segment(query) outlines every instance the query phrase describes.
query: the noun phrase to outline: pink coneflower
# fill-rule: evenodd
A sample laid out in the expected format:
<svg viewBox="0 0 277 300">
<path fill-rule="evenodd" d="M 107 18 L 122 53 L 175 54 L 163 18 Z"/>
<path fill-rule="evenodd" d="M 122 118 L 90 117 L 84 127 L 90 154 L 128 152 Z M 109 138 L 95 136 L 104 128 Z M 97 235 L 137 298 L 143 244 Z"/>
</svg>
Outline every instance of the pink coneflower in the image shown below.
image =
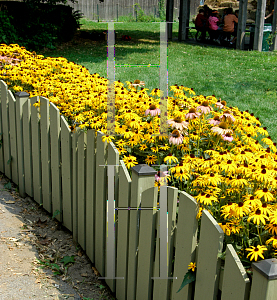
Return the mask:
<svg viewBox="0 0 277 300">
<path fill-rule="evenodd" d="M 208 101 L 203 101 L 200 106 L 197 107 L 196 110 L 200 110 L 201 112 L 201 113 L 205 114 L 210 112 L 212 109 L 212 107 L 210 107 Z"/>
<path fill-rule="evenodd" d="M 215 104 L 217 108 L 221 109 L 225 107 L 227 103 L 225 103 L 227 102 L 223 100 L 222 102 L 220 97 L 219 100 L 216 104 L 215 102 Z"/>
<path fill-rule="evenodd" d="M 232 133 L 234 132 L 230 129 L 228 129 L 228 127 L 227 123 L 223 122 L 219 122 L 221 123 L 217 126 L 212 127 L 211 130 L 212 131 L 220 135 L 226 134 L 229 133 L 233 134 Z"/>
<path fill-rule="evenodd" d="M 212 125 L 219 125 L 221 121 L 219 120 L 219 116 L 215 116 L 213 119 L 209 119 L 209 123 Z"/>
<path fill-rule="evenodd" d="M 171 125 L 172 128 L 175 128 L 181 131 L 186 128 L 188 128 L 189 123 L 185 121 L 181 121 L 183 120 L 179 117 L 176 117 L 173 119 L 168 120 L 168 124 Z"/>
<path fill-rule="evenodd" d="M 152 104 L 148 107 L 150 108 L 145 111 L 145 115 L 151 114 L 149 115 L 154 116 L 155 116 L 159 114 L 160 114 L 160 109 L 156 107 L 156 105 L 154 104 Z"/>
<path fill-rule="evenodd" d="M 222 115 L 219 117 L 221 121 L 223 119 L 224 121 L 228 121 L 235 122 L 236 119 L 235 118 L 230 111 L 224 111 L 223 115 Z"/>
<path fill-rule="evenodd" d="M 223 140 L 225 141 L 232 142 L 234 138 L 233 137 L 230 132 L 225 133 L 227 134 L 222 134 Z"/>
<path fill-rule="evenodd" d="M 186 114 L 185 118 L 188 119 L 194 119 L 200 116 L 202 114 L 198 112 L 197 113 L 195 108 L 191 108 L 187 114 Z"/>
<path fill-rule="evenodd" d="M 171 144 L 178 145 L 182 144 L 183 140 L 183 137 L 177 129 L 174 129 L 171 134 L 170 138 L 169 139 L 169 143 Z"/>
<path fill-rule="evenodd" d="M 162 178 L 163 178 L 169 175 L 168 172 L 169 171 L 164 171 L 162 172 L 158 171 L 156 175 L 155 173 L 155 180 L 159 182 L 161 179 Z"/>
</svg>

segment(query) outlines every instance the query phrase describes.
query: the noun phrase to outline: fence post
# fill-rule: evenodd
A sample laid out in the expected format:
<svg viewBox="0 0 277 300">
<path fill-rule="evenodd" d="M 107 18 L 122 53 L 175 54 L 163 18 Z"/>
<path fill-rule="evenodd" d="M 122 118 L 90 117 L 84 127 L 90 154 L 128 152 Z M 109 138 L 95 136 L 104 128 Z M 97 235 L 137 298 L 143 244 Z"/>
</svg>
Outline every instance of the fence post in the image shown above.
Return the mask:
<svg viewBox="0 0 277 300">
<path fill-rule="evenodd" d="M 276 257 L 271 259 L 266 259 L 252 264 L 253 272 L 252 288 L 251 289 L 250 300 L 256 300 L 261 299 L 265 300 L 276 299 L 277 287 L 277 261 Z"/>
<path fill-rule="evenodd" d="M 19 92 L 15 93 L 16 103 L 16 116 L 17 138 L 17 145 L 18 151 L 17 149 L 18 161 L 18 172 L 19 176 L 18 179 L 19 193 L 21 197 L 25 197 L 26 196 L 25 191 L 25 180 L 24 161 L 23 140 L 23 107 L 24 103 L 28 100 L 29 96 L 30 95 L 26 92 L 22 91 L 23 92 Z"/>
<path fill-rule="evenodd" d="M 129 223 L 129 237 L 128 270 L 127 293 L 127 299 L 132 300 L 136 299 L 136 292 L 137 270 L 137 256 L 138 234 L 138 211 L 133 209 L 129 211 L 130 216 Z M 154 186 L 156 170 L 145 164 L 141 164 L 132 168 L 131 198 L 130 204 L 131 208 L 135 208 L 140 206 L 142 192 Z"/>
</svg>

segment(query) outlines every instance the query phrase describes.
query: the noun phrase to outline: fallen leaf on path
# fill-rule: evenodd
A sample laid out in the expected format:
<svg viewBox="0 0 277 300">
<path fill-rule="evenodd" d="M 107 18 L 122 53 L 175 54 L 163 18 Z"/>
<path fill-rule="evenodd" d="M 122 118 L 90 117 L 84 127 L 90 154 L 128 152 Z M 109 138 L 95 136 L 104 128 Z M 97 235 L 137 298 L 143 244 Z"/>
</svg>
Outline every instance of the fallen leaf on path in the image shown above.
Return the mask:
<svg viewBox="0 0 277 300">
<path fill-rule="evenodd" d="M 39 219 L 36 223 L 36 225 L 42 228 L 46 227 L 47 226 L 46 222 L 47 224 L 47 220 L 46 218 L 43 222 L 39 217 Z"/>
<path fill-rule="evenodd" d="M 9 200 L 4 202 L 7 204 L 14 204 L 15 202 L 16 201 Z"/>
<path fill-rule="evenodd" d="M 92 271 L 93 270 L 95 275 L 98 276 L 100 275 L 99 271 L 94 267 L 92 267 Z"/>
<path fill-rule="evenodd" d="M 84 277 L 88 277 L 88 274 L 86 273 L 82 273 L 81 276 Z"/>
</svg>

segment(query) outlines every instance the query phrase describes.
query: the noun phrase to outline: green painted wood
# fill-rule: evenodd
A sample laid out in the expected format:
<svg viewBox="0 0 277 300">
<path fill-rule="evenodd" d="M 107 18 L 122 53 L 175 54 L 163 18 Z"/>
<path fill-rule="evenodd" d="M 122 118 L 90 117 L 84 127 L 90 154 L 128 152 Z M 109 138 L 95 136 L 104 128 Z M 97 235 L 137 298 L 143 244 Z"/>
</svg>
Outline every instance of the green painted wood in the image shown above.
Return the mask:
<svg viewBox="0 0 277 300">
<path fill-rule="evenodd" d="M 85 180 L 86 168 L 85 169 L 86 163 L 86 133 L 82 132 L 78 138 L 78 148 L 77 152 L 78 168 L 78 175 L 77 179 L 78 189 L 77 207 L 78 216 L 77 220 L 78 224 L 78 235 L 77 233 L 78 238 L 78 242 L 85 251 L 86 247 L 86 200 L 85 196 L 86 192 Z"/>
<path fill-rule="evenodd" d="M 72 142 L 72 228 L 73 238 L 77 243 L 78 239 L 78 203 L 77 205 L 78 197 L 78 152 L 77 154 L 78 148 L 78 138 L 81 132 L 80 128 L 76 128 L 74 132 L 73 131 Z"/>
<path fill-rule="evenodd" d="M 96 187 L 95 186 L 96 178 L 95 153 L 96 149 L 95 140 L 95 130 L 87 130 L 87 147 L 86 151 L 87 155 L 86 166 L 86 253 L 93 264 L 95 261 L 95 229 L 94 231 L 95 226 L 94 222 L 95 218 L 95 191 Z"/>
<path fill-rule="evenodd" d="M 61 163 L 62 185 L 62 213 L 63 225 L 71 231 L 72 231 L 72 173 L 73 175 L 72 166 L 72 134 L 66 121 L 62 115 L 61 118 Z"/>
<path fill-rule="evenodd" d="M 42 189 L 43 207 L 50 213 L 52 213 L 52 198 L 51 177 L 50 146 L 50 141 L 49 118 L 49 99 L 42 97 L 40 97 L 40 112 L 41 118 L 40 122 L 41 138 L 41 158 L 42 180 Z"/>
<path fill-rule="evenodd" d="M 50 137 L 51 143 L 50 147 L 51 159 L 50 158 L 51 164 L 51 175 L 52 183 L 51 181 L 52 189 L 52 208 L 53 214 L 55 214 L 58 221 L 62 222 L 62 208 L 61 175 L 61 143 L 60 138 L 61 140 L 61 134 L 60 113 L 58 108 L 52 103 L 50 103 L 50 108 L 49 112 L 50 120 Z M 55 212 L 59 212 L 58 214 Z"/>
<path fill-rule="evenodd" d="M 223 280 L 222 289 L 221 300 L 232 300 L 234 299 L 239 300 L 249 300 L 250 285 L 250 281 L 248 277 L 244 267 L 241 262 L 236 252 L 231 244 L 228 244 L 226 250 L 226 256 L 225 260 Z"/>
<path fill-rule="evenodd" d="M 97 140 L 96 163 L 96 202 L 95 211 L 96 209 L 95 222 L 95 261 L 96 267 L 103 278 L 105 275 L 105 268 L 106 230 L 106 223 L 107 217 L 106 213 L 107 201 L 107 172 L 106 167 L 102 166 L 107 163 L 106 155 L 106 151 L 107 143 L 102 141 L 103 133 L 97 131 Z"/>
<path fill-rule="evenodd" d="M 31 197 L 34 197 L 33 190 L 33 168 L 32 155 L 32 151 L 31 124 L 31 112 L 30 99 L 26 99 L 28 100 L 23 104 L 23 112 L 22 116 L 23 128 L 23 132 L 24 132 L 23 136 L 24 168 L 25 189 L 27 194 Z"/>
<path fill-rule="evenodd" d="M 1 96 L 1 83 L 0 86 L 0 172 L 5 173 L 4 170 L 4 156 L 2 140 L 3 136 L 2 118 L 2 113 Z"/>
<path fill-rule="evenodd" d="M 215 220 L 208 211 L 204 210 L 202 213 L 201 221 L 200 238 L 198 250 L 197 265 L 197 269 L 195 287 L 195 300 L 210 299 L 217 299 L 218 290 L 219 282 L 219 276 L 221 261 L 218 257 L 222 250 L 223 244 L 224 234 L 222 230 Z"/>
<path fill-rule="evenodd" d="M 42 191 L 41 182 L 42 178 L 41 169 L 41 158 L 40 137 L 40 132 L 39 113 L 39 108 L 38 108 L 33 105 L 39 101 L 39 97 L 34 97 L 30 99 L 31 103 L 31 125 L 32 143 L 32 147 L 33 169 L 33 183 L 34 195 L 34 199 L 38 204 L 42 204 Z"/>
<path fill-rule="evenodd" d="M 262 260 L 258 262 L 252 263 L 253 276 L 252 277 L 251 291 L 249 300 L 276 300 L 277 288 L 276 269 L 277 259 L 273 258 L 269 259 Z"/>
<path fill-rule="evenodd" d="M 25 191 L 25 175 L 24 158 L 24 154 L 23 135 L 24 131 L 23 130 L 23 106 L 24 104 L 28 99 L 29 94 L 28 93 L 26 97 L 20 97 L 16 95 L 16 122 L 17 144 L 17 152 L 18 172 L 19 176 L 18 177 L 18 181 L 19 193 L 21 197 L 25 197 L 26 196 Z"/>
<path fill-rule="evenodd" d="M 137 268 L 137 258 L 138 236 L 138 210 L 130 210 L 129 215 L 129 234 L 128 257 L 128 271 L 127 294 L 127 300 L 136 300 L 136 290 Z M 134 208 L 135 207 L 139 207 L 142 192 L 154 186 L 155 176 L 153 175 L 150 176 L 144 175 L 139 176 L 136 172 L 132 172 L 131 197 L 130 207 Z"/>
<path fill-rule="evenodd" d="M 9 134 L 10 134 L 9 121 L 9 117 L 8 96 L 8 92 L 7 85 L 1 79 L 0 83 L 1 87 L 1 103 L 2 123 L 2 139 L 4 158 L 4 171 L 6 176 L 10 179 L 12 178 L 11 175 L 12 175 L 11 170 L 11 165 L 12 164 L 8 163 L 11 157 L 10 140 Z"/>
<path fill-rule="evenodd" d="M 108 148 L 107 161 L 109 168 L 113 168 L 114 176 L 113 180 L 114 180 L 113 188 L 114 190 L 114 195 L 113 199 L 114 199 L 113 203 L 109 205 L 108 202 L 108 208 L 112 207 L 114 216 L 113 220 L 117 220 L 117 211 L 114 210 L 114 208 L 118 206 L 118 193 L 117 195 L 118 187 L 118 183 L 119 161 L 119 153 L 114 144 L 110 142 L 107 147 Z M 117 230 L 117 222 L 113 221 L 111 225 L 108 221 L 108 233 L 111 231 L 114 242 L 112 247 L 106 243 L 107 247 L 106 254 L 106 266 L 105 273 L 108 277 L 108 267 L 110 271 L 111 269 L 112 277 L 115 277 L 116 271 L 115 272 L 116 264 L 115 260 L 116 254 L 116 244 L 117 238 L 116 240 Z M 110 288 L 112 292 L 115 292 L 115 286 L 116 284 L 115 279 L 106 279 L 106 282 Z M 110 210 L 108 209 L 108 213 L 110 214 Z M 109 189 L 109 183 L 108 185 L 108 191 Z M 107 179 L 110 180 L 110 178 Z M 115 232 L 114 230 L 115 227 Z"/>
<path fill-rule="evenodd" d="M 168 187 L 167 190 L 167 199 L 168 209 L 167 207 L 168 215 L 168 248 L 167 246 L 168 252 L 168 272 L 167 277 L 173 277 L 172 270 L 173 266 L 172 262 L 173 258 L 174 246 L 174 231 L 176 227 L 176 214 L 177 204 L 178 188 Z M 171 280 L 165 279 L 154 279 L 153 284 L 153 300 L 157 300 L 168 299 L 170 298 L 171 284 Z M 154 272 L 154 277 L 160 277 L 160 257 L 159 253 L 160 249 L 160 244 L 157 242 L 156 246 Z M 157 235 L 157 240 L 159 240 L 160 235 L 159 224 L 160 220 L 159 219 L 160 214 L 158 211 L 157 216 L 158 216 L 156 225 Z"/>
<path fill-rule="evenodd" d="M 129 210 L 118 210 L 118 223 L 117 230 L 118 228 L 117 237 L 117 246 L 116 273 L 116 277 L 124 277 L 124 279 L 116 279 L 116 298 L 120 300 L 127 299 L 127 273 L 128 265 L 127 267 L 128 259 L 128 251 L 129 217 Z M 128 171 L 123 161 L 121 159 L 120 163 L 121 167 L 119 167 L 119 191 L 118 200 L 118 207 L 127 208 L 130 206 L 131 186 L 131 179 Z"/>
<path fill-rule="evenodd" d="M 152 286 L 153 268 L 154 254 L 155 232 L 156 216 L 157 210 L 153 208 L 157 207 L 157 199 L 158 187 L 153 187 L 143 192 L 142 191 L 141 204 L 140 216 L 139 233 L 138 262 L 137 276 L 136 299 L 139 300 L 147 300 L 152 298 Z M 143 210 L 143 208 L 152 208 L 152 210 Z"/>
<path fill-rule="evenodd" d="M 18 184 L 18 170 L 17 149 L 16 128 L 16 102 L 13 95 L 9 89 L 8 91 L 9 111 L 9 117 L 10 137 L 10 147 L 11 147 L 10 151 L 11 155 L 11 159 L 9 163 L 11 165 L 12 175 L 11 179 L 17 186 Z"/>
<path fill-rule="evenodd" d="M 178 219 L 176 232 L 175 251 L 174 268 L 174 272 L 173 277 L 177 277 L 177 279 L 173 279 L 172 289 L 171 294 L 171 298 L 175 300 L 184 299 L 191 299 L 192 295 L 192 286 L 188 285 L 182 289 L 179 293 L 177 293 L 182 283 L 184 276 L 188 269 L 188 264 L 195 261 L 195 254 L 197 234 L 197 230 L 198 222 L 196 218 L 197 212 L 197 204 L 194 198 L 182 191 L 179 196 L 179 202 Z"/>
</svg>

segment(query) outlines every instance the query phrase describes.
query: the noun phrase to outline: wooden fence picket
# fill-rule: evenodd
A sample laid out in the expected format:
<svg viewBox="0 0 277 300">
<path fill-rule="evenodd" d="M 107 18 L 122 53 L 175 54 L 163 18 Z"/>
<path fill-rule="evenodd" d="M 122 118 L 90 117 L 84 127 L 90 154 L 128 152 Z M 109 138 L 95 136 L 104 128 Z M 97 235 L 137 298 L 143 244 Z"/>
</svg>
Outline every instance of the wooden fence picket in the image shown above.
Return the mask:
<svg viewBox="0 0 277 300">
<path fill-rule="evenodd" d="M 64 117 L 61 115 L 61 163 L 62 185 L 62 215 L 63 225 L 71 231 L 72 231 L 72 213 L 73 215 L 72 206 L 72 173 L 73 175 L 72 166 L 72 135 L 68 125 Z"/>
<path fill-rule="evenodd" d="M 95 264 L 97 269 L 100 273 L 103 278 L 105 275 L 105 267 L 106 229 L 106 224 L 107 216 L 106 212 L 107 200 L 107 180 L 106 175 L 107 171 L 105 166 L 107 162 L 106 156 L 106 152 L 107 142 L 103 142 L 102 139 L 103 133 L 97 131 L 97 141 L 96 164 L 96 187 L 95 210 L 95 241 L 98 241 L 95 244 Z"/>
<path fill-rule="evenodd" d="M 21 197 L 25 197 L 26 196 L 25 191 L 25 175 L 24 156 L 24 152 L 23 137 L 24 133 L 23 128 L 23 107 L 24 103 L 28 100 L 29 96 L 29 94 L 25 92 L 18 92 L 15 94 L 16 100 L 16 125 L 17 147 L 17 151 L 18 173 L 18 181 L 19 193 Z"/>
<path fill-rule="evenodd" d="M 51 179 L 50 148 L 50 141 L 49 118 L 49 100 L 44 97 L 40 97 L 40 113 L 41 117 L 40 119 L 41 141 L 41 159 L 42 181 L 42 191 L 43 207 L 50 213 L 52 213 L 52 196 Z"/>
<path fill-rule="evenodd" d="M 42 193 L 41 182 L 42 178 L 41 169 L 41 165 L 40 132 L 40 126 L 39 119 L 38 108 L 33 105 L 39 101 L 39 97 L 35 96 L 30 99 L 31 103 L 31 125 L 32 147 L 33 169 L 33 183 L 34 195 L 34 199 L 38 204 L 42 204 Z"/>
<path fill-rule="evenodd" d="M 50 137 L 51 145 L 50 154 L 51 176 L 52 182 L 51 180 L 52 190 L 52 207 L 53 215 L 55 215 L 55 218 L 61 222 L 62 222 L 62 201 L 61 188 L 62 190 L 61 183 L 61 143 L 60 138 L 61 140 L 60 134 L 61 130 L 59 109 L 52 103 L 50 103 L 50 108 L 49 112 L 50 120 Z"/>
<path fill-rule="evenodd" d="M 72 138 L 72 213 L 72 230 L 73 238 L 77 243 L 78 239 L 78 203 L 77 205 L 78 197 L 78 146 L 78 138 L 81 133 L 81 131 L 79 127 L 74 130 Z"/>
<path fill-rule="evenodd" d="M 118 223 L 117 242 L 117 246 L 116 273 L 116 277 L 124 277 L 124 279 L 116 279 L 116 298 L 119 300 L 123 300 L 127 299 L 127 280 L 128 276 L 127 272 L 128 252 L 128 236 L 129 230 L 128 226 L 129 222 L 129 212 L 126 208 L 130 208 L 131 184 L 131 179 L 128 171 L 123 161 L 120 159 L 119 176 L 119 185 L 118 206 L 120 208 L 125 208 L 124 210 L 118 210 Z"/>
<path fill-rule="evenodd" d="M 86 168 L 85 170 L 86 162 L 86 144 L 87 136 L 85 132 L 81 132 L 78 138 L 78 143 L 77 160 L 78 168 L 77 183 L 78 187 L 77 192 L 77 212 L 78 216 L 77 218 L 78 228 L 78 232 L 77 234 L 78 238 L 78 242 L 83 249 L 86 250 L 86 197 L 85 199 L 86 188 L 85 183 L 86 185 L 85 176 Z"/>
<path fill-rule="evenodd" d="M 137 277 L 136 300 L 144 300 L 151 299 L 152 293 L 152 284 L 153 270 L 155 235 L 155 231 L 157 207 L 157 199 L 158 187 L 153 187 L 143 192 L 142 191 L 140 217 L 139 232 L 138 258 Z M 142 209 L 144 208 L 149 208 L 146 210 Z"/>
<path fill-rule="evenodd" d="M 32 152 L 32 148 L 31 127 L 31 114 L 30 99 L 28 99 L 23 105 L 23 114 L 22 118 L 23 122 L 23 144 L 24 150 L 23 148 L 24 156 L 24 170 L 25 188 L 26 192 L 30 197 L 34 197 L 33 190 L 33 171 Z"/>
<path fill-rule="evenodd" d="M 108 147 L 107 162 L 108 168 L 113 172 L 110 173 L 114 175 L 114 177 L 109 179 L 109 169 L 108 170 L 108 183 L 107 187 L 109 192 L 110 187 L 112 187 L 114 191 L 113 204 L 108 203 L 108 213 L 110 214 L 109 208 L 113 207 L 113 211 L 114 219 L 112 224 L 108 224 L 108 233 L 110 237 L 110 231 L 111 229 L 111 234 L 114 238 L 114 249 L 107 247 L 106 254 L 106 266 L 105 273 L 108 274 L 108 268 L 113 272 L 112 276 L 115 276 L 115 269 L 116 263 L 115 259 L 116 255 L 116 249 L 117 241 L 116 237 L 117 231 L 117 224 L 114 220 L 117 220 L 117 211 L 114 210 L 114 208 L 118 206 L 118 179 L 119 157 L 119 153 L 114 144 L 110 142 L 107 147 Z M 106 281 L 112 292 L 115 292 L 115 279 L 110 279 L 109 277 Z M 115 183 L 110 185 L 109 181 Z"/>
<path fill-rule="evenodd" d="M 3 143 L 3 133 L 2 116 L 2 108 L 1 101 L 2 103 L 1 98 L 1 89 L 2 85 L 1 82 L 2 82 L 0 79 L 0 172 L 5 173 L 4 164 L 4 160 Z"/>
<path fill-rule="evenodd" d="M 176 225 L 176 215 L 177 203 L 178 189 L 173 187 L 167 187 L 167 200 L 168 208 L 167 206 L 168 216 L 168 272 L 167 276 L 172 278 L 172 270 L 173 264 L 172 264 L 174 248 L 174 233 Z M 170 298 L 171 284 L 171 280 L 167 279 L 154 279 L 153 286 L 153 300 L 171 299 Z M 160 277 L 160 245 L 158 242 L 156 243 L 155 264 L 155 268 L 154 277 Z M 160 218 L 159 218 L 160 214 L 158 211 L 157 216 L 158 216 L 157 221 L 156 230 L 157 228 L 157 240 L 159 242 L 160 234 L 159 226 Z"/>
<path fill-rule="evenodd" d="M 177 293 L 181 285 L 188 268 L 188 264 L 192 261 L 193 263 L 195 259 L 196 246 L 197 240 L 197 232 L 198 222 L 196 218 L 197 212 L 197 204 L 194 198 L 182 191 L 179 196 L 179 205 L 177 227 L 176 232 L 175 249 L 174 270 L 173 277 L 178 278 L 173 280 L 171 295 L 171 299 L 177 300 L 186 299 L 191 299 L 192 295 L 192 286 L 190 285 L 185 286 L 181 291 Z"/>
<path fill-rule="evenodd" d="M 244 267 L 241 262 L 236 252 L 231 244 L 228 244 L 226 250 L 226 255 L 224 269 L 222 289 L 221 300 L 231 300 L 236 299 L 241 300 L 245 300 L 249 299 L 250 289 L 250 281 L 248 277 Z"/>
<path fill-rule="evenodd" d="M 221 228 L 215 220 L 208 211 L 204 210 L 202 212 L 200 233 L 200 237 L 198 249 L 197 264 L 197 269 L 195 287 L 195 300 L 210 299 L 217 299 L 218 288 L 219 284 L 219 275 L 220 271 L 221 261 L 218 257 L 222 250 L 224 234 Z"/>
<path fill-rule="evenodd" d="M 95 153 L 96 149 L 95 140 L 95 130 L 88 130 L 87 133 L 86 164 L 86 253 L 90 259 L 92 263 L 96 263 L 94 258 L 95 254 L 94 250 L 95 246 L 95 229 L 94 231 L 95 226 L 94 222 L 95 218 L 95 191 L 96 173 L 96 169 Z"/>
<path fill-rule="evenodd" d="M 154 186 L 155 176 L 156 172 L 153 168 L 146 166 L 142 165 L 140 166 L 136 166 L 132 168 L 131 196 L 130 207 L 133 208 L 129 213 L 129 229 L 128 252 L 128 271 L 127 294 L 127 300 L 135 300 L 136 298 L 137 270 L 137 259 L 138 237 L 138 210 L 133 209 L 140 206 L 142 192 Z"/>
<path fill-rule="evenodd" d="M 17 152 L 17 148 L 16 127 L 16 102 L 14 97 L 11 91 L 9 90 L 8 91 L 9 114 L 9 118 L 10 138 L 10 149 L 11 157 L 9 163 L 11 166 L 12 174 L 11 178 L 14 183 L 18 185 L 18 169 Z"/>
<path fill-rule="evenodd" d="M 1 79 L 0 83 L 1 87 L 1 103 L 2 123 L 2 139 L 4 158 L 4 162 L 3 162 L 5 174 L 10 180 L 11 178 L 11 164 L 7 162 L 9 162 L 11 157 L 10 140 L 9 133 L 10 135 L 9 120 L 9 116 L 8 95 L 8 91 L 6 83 L 4 83 Z"/>
</svg>

